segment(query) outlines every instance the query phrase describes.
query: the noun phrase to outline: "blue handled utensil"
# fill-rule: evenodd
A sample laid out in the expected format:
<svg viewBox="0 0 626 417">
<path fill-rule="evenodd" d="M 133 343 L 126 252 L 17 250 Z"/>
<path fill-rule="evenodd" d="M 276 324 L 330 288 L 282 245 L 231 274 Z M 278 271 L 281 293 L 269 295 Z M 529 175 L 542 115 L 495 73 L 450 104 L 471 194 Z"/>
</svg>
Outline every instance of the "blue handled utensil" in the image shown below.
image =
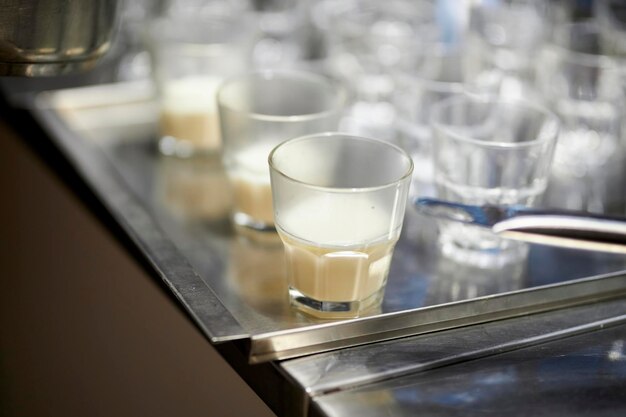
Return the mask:
<svg viewBox="0 0 626 417">
<path fill-rule="evenodd" d="M 626 254 L 626 218 L 602 215 L 579 211 L 532 209 L 524 206 L 486 205 L 481 206 L 462 204 L 431 198 L 417 198 L 412 203 L 420 214 L 450 221 L 455 221 L 490 229 L 501 237 L 533 243 L 597 251 Z"/>
</svg>

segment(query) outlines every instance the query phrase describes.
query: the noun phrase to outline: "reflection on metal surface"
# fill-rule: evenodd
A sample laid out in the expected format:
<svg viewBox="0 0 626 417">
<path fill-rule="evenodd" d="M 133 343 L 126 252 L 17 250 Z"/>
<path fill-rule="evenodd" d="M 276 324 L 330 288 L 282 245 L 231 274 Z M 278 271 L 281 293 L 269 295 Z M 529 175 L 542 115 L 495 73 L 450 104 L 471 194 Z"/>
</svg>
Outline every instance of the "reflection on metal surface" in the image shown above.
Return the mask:
<svg viewBox="0 0 626 417">
<path fill-rule="evenodd" d="M 626 383 L 626 362 L 614 363 L 607 354 L 617 344 L 623 342 L 626 325 L 620 325 L 570 337 L 490 357 L 392 379 L 360 388 L 317 397 L 314 401 L 311 416 L 337 417 L 349 415 L 406 417 L 419 415 L 438 416 L 494 416 L 563 415 L 581 417 L 602 415 L 617 416 L 626 414 L 623 389 Z M 366 399 L 391 393 L 393 398 L 381 404 L 373 404 Z"/>
<path fill-rule="evenodd" d="M 525 266 L 527 272 L 520 281 L 489 283 L 485 274 L 483 282 L 464 281 L 465 290 L 444 289 L 445 280 L 461 289 L 461 278 L 449 278 L 454 266 L 440 263 L 433 220 L 407 209 L 402 235 L 394 251 L 381 312 L 371 316 L 348 320 L 320 321 L 289 309 L 262 307 L 239 293 L 229 277 L 231 246 L 236 236 L 230 227 L 220 228 L 199 220 L 181 221 L 153 197 L 153 184 L 159 169 L 159 156 L 154 148 L 154 125 L 146 125 L 145 139 L 125 141 L 124 130 L 119 126 L 112 130 L 110 139 L 104 141 L 106 130 L 100 125 L 98 147 L 80 139 L 88 132 L 83 128 L 78 134 L 71 123 L 81 119 L 82 109 L 78 106 L 72 109 L 66 101 L 62 116 L 48 106 L 54 102 L 55 93 L 50 93 L 37 104 L 49 104 L 34 110 L 73 162 L 80 166 L 90 184 L 107 205 L 115 209 L 121 225 L 134 237 L 155 267 L 164 271 L 164 279 L 169 284 L 175 283 L 181 301 L 191 312 L 214 342 L 226 341 L 235 338 L 250 338 L 250 361 L 262 361 L 313 353 L 531 313 L 618 296 L 626 290 L 626 260 L 624 256 L 532 246 Z M 194 274 L 181 275 L 169 266 L 177 262 L 189 262 Z M 220 317 L 206 312 L 203 306 L 216 302 L 226 309 Z M 96 108 L 92 105 L 88 110 L 91 117 L 95 117 Z M 132 126 L 132 136 L 138 139 L 137 126 Z M 160 233 L 167 242 L 152 238 Z M 107 106 L 102 102 L 101 111 L 107 115 Z M 201 289 L 210 288 L 211 297 Z M 126 202 L 137 200 L 131 208 Z M 163 251 L 164 244 L 173 251 Z M 514 277 L 513 270 L 504 273 Z M 444 294 L 449 300 L 442 303 Z"/>
<path fill-rule="evenodd" d="M 219 158 L 208 156 L 199 155 L 188 158 L 164 157 L 159 158 L 156 185 L 157 189 L 156 195 L 159 200 L 157 204 L 161 204 L 170 210 L 174 216 L 211 222 L 227 221 L 232 202 L 232 192 L 226 175 Z"/>
<path fill-rule="evenodd" d="M 621 299 L 549 312 L 441 332 L 356 347 L 285 361 L 279 365 L 309 394 L 314 397 L 357 388 L 407 375 L 500 353 L 603 328 L 611 325 L 626 322 L 626 300 Z M 623 355 L 623 344 L 615 343 L 609 352 L 610 358 Z"/>
<path fill-rule="evenodd" d="M 613 344 L 607 354 L 608 359 L 611 361 L 622 361 L 622 362 L 626 361 L 626 352 L 624 348 L 624 340 L 616 340 Z"/>
<path fill-rule="evenodd" d="M 228 264 L 228 282 L 245 302 L 261 314 L 271 316 L 287 316 L 290 312 L 284 261 L 284 251 L 280 241 L 272 243 L 263 243 L 251 240 L 243 236 L 237 236 L 231 240 L 230 251 L 230 258 Z"/>
<path fill-rule="evenodd" d="M 491 294 L 495 294 L 515 291 L 526 287 L 524 282 L 526 265 L 525 259 L 520 261 L 507 263 L 498 268 L 483 268 L 468 264 L 458 262 L 445 256 L 441 256 L 437 263 L 436 278 L 428 291 L 427 304 L 434 305 L 480 297 Z"/>
</svg>

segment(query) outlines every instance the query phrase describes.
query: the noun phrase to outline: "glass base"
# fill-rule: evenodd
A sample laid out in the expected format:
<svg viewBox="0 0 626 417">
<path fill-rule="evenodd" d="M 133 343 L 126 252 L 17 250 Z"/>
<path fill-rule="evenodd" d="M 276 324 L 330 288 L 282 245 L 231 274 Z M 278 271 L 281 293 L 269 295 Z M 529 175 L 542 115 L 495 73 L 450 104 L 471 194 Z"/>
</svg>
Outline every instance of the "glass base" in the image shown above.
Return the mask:
<svg viewBox="0 0 626 417">
<path fill-rule="evenodd" d="M 501 268 L 506 265 L 519 262 L 527 256 L 528 252 L 528 245 L 521 242 L 513 242 L 505 248 L 482 249 L 465 247 L 457 245 L 451 240 L 446 242 L 440 242 L 439 245 L 442 255 L 460 264 L 470 265 L 475 267 L 488 269 L 495 268 Z"/>
<path fill-rule="evenodd" d="M 528 252 L 528 245 L 522 242 L 503 238 L 485 228 L 456 222 L 446 222 L 441 225 L 439 232 L 438 243 L 442 255 L 458 263 L 483 268 L 498 268 L 514 262 L 518 262 L 525 257 Z"/>
<path fill-rule="evenodd" d="M 289 291 L 290 301 L 291 305 L 303 312 L 317 318 L 329 319 L 346 318 L 355 318 L 381 313 L 381 304 L 384 294 L 384 287 L 363 300 L 341 301 L 329 301 L 317 300 L 302 293 L 298 290 L 290 286 Z"/>
</svg>

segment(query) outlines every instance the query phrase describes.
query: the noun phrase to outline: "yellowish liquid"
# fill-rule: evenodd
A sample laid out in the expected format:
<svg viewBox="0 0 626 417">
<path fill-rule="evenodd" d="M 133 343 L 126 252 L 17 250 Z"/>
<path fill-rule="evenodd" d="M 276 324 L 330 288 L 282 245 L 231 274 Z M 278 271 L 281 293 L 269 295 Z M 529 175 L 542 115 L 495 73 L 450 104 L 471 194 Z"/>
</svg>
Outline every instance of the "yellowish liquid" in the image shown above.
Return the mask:
<svg viewBox="0 0 626 417">
<path fill-rule="evenodd" d="M 162 136 L 170 136 L 176 139 L 189 142 L 192 146 L 204 150 L 218 149 L 221 144 L 220 128 L 215 95 L 220 82 L 218 77 L 191 77 L 185 79 L 169 82 L 164 88 L 160 121 L 160 131 Z"/>
<path fill-rule="evenodd" d="M 290 286 L 296 289 L 303 294 L 315 300 L 342 302 L 364 300 L 381 290 L 386 282 L 393 251 L 397 239 L 350 247 L 316 246 L 293 237 L 279 229 L 279 233 L 284 244 L 286 255 L 287 274 Z"/>
<path fill-rule="evenodd" d="M 274 225 L 274 220 L 271 189 L 269 182 L 261 181 L 245 176 L 233 175 L 231 179 L 233 187 L 235 208 L 236 211 L 243 213 L 255 220 L 263 223 L 266 225 Z"/>
<path fill-rule="evenodd" d="M 391 217 L 382 206 L 369 196 L 364 194 L 344 195 L 327 195 L 321 194 L 308 197 L 285 209 L 279 218 L 278 231 L 285 247 L 286 255 L 287 273 L 290 286 L 306 296 L 317 301 L 336 302 L 349 302 L 365 300 L 381 290 L 386 282 L 394 246 L 399 237 L 399 229 L 391 229 Z"/>
<path fill-rule="evenodd" d="M 234 196 L 235 212 L 240 212 L 245 214 L 256 221 L 270 226 L 274 226 L 274 215 L 270 182 L 269 167 L 267 160 L 270 152 L 275 144 L 271 143 L 261 142 L 238 151 L 233 157 L 233 163 L 229 170 L 229 174 L 233 186 Z"/>
<path fill-rule="evenodd" d="M 221 143 L 218 117 L 216 113 L 211 114 L 198 112 L 196 113 L 190 113 L 171 111 L 165 111 L 161 113 L 160 128 L 162 136 L 169 136 L 189 142 L 196 148 L 208 150 L 213 149 L 217 149 Z"/>
</svg>

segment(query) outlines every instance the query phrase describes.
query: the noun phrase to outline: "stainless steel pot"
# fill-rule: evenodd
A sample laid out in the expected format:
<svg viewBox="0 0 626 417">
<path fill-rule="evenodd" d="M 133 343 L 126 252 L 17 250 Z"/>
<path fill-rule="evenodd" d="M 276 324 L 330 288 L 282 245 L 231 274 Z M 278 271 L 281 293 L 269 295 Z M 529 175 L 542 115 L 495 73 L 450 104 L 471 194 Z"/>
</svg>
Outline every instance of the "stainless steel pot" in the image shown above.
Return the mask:
<svg viewBox="0 0 626 417">
<path fill-rule="evenodd" d="M 0 75 L 27 76 L 41 76 L 56 75 L 89 69 L 109 49 L 116 24 L 119 0 L 0 0 Z"/>
</svg>

